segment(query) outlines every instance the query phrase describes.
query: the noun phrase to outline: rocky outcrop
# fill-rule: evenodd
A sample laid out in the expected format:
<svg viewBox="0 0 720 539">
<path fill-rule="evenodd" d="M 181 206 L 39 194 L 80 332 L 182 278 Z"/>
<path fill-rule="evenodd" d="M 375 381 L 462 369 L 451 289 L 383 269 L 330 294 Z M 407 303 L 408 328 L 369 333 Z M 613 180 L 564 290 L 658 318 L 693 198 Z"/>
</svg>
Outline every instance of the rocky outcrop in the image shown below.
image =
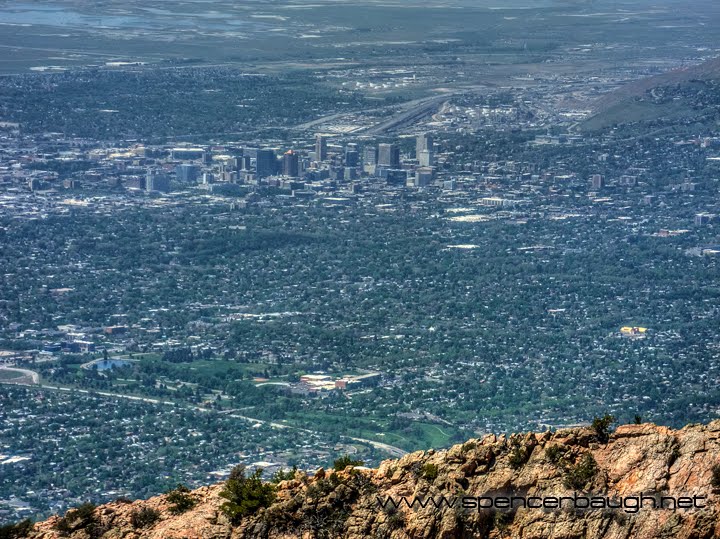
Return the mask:
<svg viewBox="0 0 720 539">
<path fill-rule="evenodd" d="M 384 461 L 378 469 L 350 468 L 338 473 L 320 470 L 311 477 L 299 471 L 293 479 L 279 483 L 274 502 L 233 526 L 220 508 L 222 485 L 201 488 L 191 493 L 196 505 L 182 514 L 172 515 L 166 495 L 143 501 L 110 503 L 94 509 L 93 525 L 61 534 L 57 529 L 59 516 L 35 525 L 30 537 L 35 539 L 80 538 L 134 539 L 349 538 L 429 539 L 472 538 L 572 539 L 577 538 L 675 538 L 698 539 L 720 537 L 718 478 L 713 479 L 714 468 L 720 463 L 720 420 L 706 425 L 692 425 L 676 431 L 650 424 L 620 426 L 604 444 L 591 428 L 474 439 L 446 450 L 416 452 L 395 460 Z M 144 509 L 155 516 L 147 522 L 137 516 Z M 505 510 L 503 498 L 516 505 L 516 510 Z M 691 507 L 670 508 L 681 499 Z M 411 508 L 402 501 L 421 500 Z M 584 495 L 593 506 L 584 510 Z M 644 507 L 635 509 L 642 494 Z M 553 506 L 553 500 L 561 498 L 561 507 Z M 662 501 L 665 509 L 650 507 Z M 478 509 L 492 503 L 496 507 Z"/>
</svg>

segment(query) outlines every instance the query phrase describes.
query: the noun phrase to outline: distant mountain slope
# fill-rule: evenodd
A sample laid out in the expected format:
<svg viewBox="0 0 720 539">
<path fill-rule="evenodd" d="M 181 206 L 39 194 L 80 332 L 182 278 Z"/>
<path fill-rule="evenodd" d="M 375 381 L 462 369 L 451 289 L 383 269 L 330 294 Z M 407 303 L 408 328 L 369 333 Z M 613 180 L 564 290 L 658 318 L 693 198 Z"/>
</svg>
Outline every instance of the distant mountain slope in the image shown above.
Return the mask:
<svg viewBox="0 0 720 539">
<path fill-rule="evenodd" d="M 440 451 L 415 452 L 398 460 L 385 460 L 377 470 L 350 467 L 333 474 L 320 469 L 312 478 L 298 471 L 293 479 L 279 483 L 275 500 L 267 509 L 260 509 L 232 526 L 220 508 L 222 485 L 201 488 L 190 494 L 197 504 L 182 514 L 170 514 L 167 496 L 159 496 L 146 501 L 110 503 L 97 508 L 66 536 L 75 539 L 94 537 L 147 539 L 320 538 L 511 538 L 533 539 L 614 538 L 708 538 L 720 536 L 718 483 L 720 474 L 720 420 L 706 426 L 692 425 L 676 431 L 650 424 L 621 426 L 606 441 L 590 428 L 568 429 L 553 433 L 514 435 L 509 438 L 490 436 Z M 622 508 L 582 510 L 525 508 L 509 513 L 433 506 L 393 509 L 379 506 L 378 499 L 387 502 L 388 497 L 399 502 L 402 496 L 440 502 L 440 496 L 447 496 L 449 501 L 461 496 L 492 496 L 500 505 L 498 495 L 541 496 L 546 504 L 549 496 L 581 496 L 583 491 L 599 496 L 626 497 Z M 705 508 L 672 510 L 644 508 L 634 513 L 630 496 L 640 495 L 686 497 Z M 58 516 L 36 525 L 28 537 L 52 539 L 62 537 L 57 530 Z M 141 509 L 155 518 L 137 518 Z"/>
<path fill-rule="evenodd" d="M 717 120 L 720 103 L 720 58 L 716 58 L 698 65 L 674 70 L 669 72 L 630 83 L 596 101 L 593 105 L 594 115 L 584 122 L 580 128 L 586 130 L 597 130 L 615 125 L 637 122 L 646 122 L 685 123 L 690 122 L 713 123 Z"/>
</svg>

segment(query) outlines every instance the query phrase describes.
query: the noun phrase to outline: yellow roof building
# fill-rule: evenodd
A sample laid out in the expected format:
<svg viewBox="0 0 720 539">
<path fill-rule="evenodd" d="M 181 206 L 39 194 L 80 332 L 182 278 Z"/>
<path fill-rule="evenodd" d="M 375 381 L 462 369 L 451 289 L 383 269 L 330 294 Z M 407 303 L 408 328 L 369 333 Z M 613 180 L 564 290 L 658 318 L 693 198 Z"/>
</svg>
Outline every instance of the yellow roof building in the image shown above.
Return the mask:
<svg viewBox="0 0 720 539">
<path fill-rule="evenodd" d="M 647 328 L 643 327 L 637 327 L 625 326 L 620 328 L 620 330 L 621 334 L 626 335 L 634 335 L 643 334 L 647 332 Z"/>
</svg>

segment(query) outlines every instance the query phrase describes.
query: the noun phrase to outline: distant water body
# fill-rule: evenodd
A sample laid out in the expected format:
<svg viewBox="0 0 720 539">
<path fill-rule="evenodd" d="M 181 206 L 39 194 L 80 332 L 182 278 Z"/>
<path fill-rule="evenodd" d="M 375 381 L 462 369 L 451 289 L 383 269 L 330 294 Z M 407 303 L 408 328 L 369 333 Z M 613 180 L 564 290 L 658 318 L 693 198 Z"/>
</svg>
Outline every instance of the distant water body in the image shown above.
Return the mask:
<svg viewBox="0 0 720 539">
<path fill-rule="evenodd" d="M 60 27 L 133 28 L 151 28 L 166 29 L 170 26 L 184 28 L 190 27 L 219 28 L 231 26 L 235 27 L 249 25 L 256 27 L 264 24 L 238 18 L 236 13 L 225 13 L 201 11 L 194 13 L 181 13 L 155 8 L 134 8 L 132 12 L 122 13 L 103 13 L 99 11 L 92 13 L 84 13 L 66 6 L 24 2 L 16 3 L 0 4 L 0 24 L 37 25 Z"/>
<path fill-rule="evenodd" d="M 126 360 L 112 359 L 103 360 L 93 363 L 93 367 L 95 367 L 98 371 L 109 370 L 118 367 L 122 367 L 127 366 L 131 364 L 131 362 Z"/>
<path fill-rule="evenodd" d="M 104 26 L 124 26 L 138 24 L 141 19 L 130 16 L 104 15 L 86 15 L 63 7 L 29 3 L 15 3 L 0 8 L 0 21 L 13 24 L 31 24 L 55 26 L 76 26 L 81 25 Z"/>
</svg>

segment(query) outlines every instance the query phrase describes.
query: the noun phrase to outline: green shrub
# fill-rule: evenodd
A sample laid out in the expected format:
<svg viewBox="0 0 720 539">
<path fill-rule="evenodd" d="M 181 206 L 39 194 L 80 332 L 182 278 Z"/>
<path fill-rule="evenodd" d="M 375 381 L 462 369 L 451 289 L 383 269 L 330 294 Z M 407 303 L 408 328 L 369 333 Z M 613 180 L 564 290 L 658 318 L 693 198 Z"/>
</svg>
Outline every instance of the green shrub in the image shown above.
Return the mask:
<svg viewBox="0 0 720 539">
<path fill-rule="evenodd" d="M 275 484 L 282 482 L 280 481 L 290 480 L 294 479 L 297 471 L 297 466 L 293 466 L 292 469 L 285 471 L 281 469 L 277 470 L 272 476 L 270 481 Z"/>
<path fill-rule="evenodd" d="M 557 465 L 561 462 L 564 451 L 562 447 L 558 445 L 554 444 L 555 445 L 548 446 L 545 450 L 545 455 L 548 460 L 555 465 Z"/>
<path fill-rule="evenodd" d="M 377 486 L 373 482 L 371 476 L 358 470 L 353 470 L 350 477 L 349 485 L 357 491 L 366 494 L 377 492 Z"/>
<path fill-rule="evenodd" d="M 468 441 L 462 445 L 462 451 L 463 453 L 468 452 L 476 448 L 477 444 L 473 441 Z"/>
<path fill-rule="evenodd" d="M 144 528 L 149 527 L 159 520 L 160 516 L 160 512 L 152 508 L 146 507 L 141 508 L 141 509 L 133 511 L 130 516 L 130 522 L 134 528 Z"/>
<path fill-rule="evenodd" d="M 405 518 L 404 514 L 394 507 L 389 507 L 385 510 L 387 517 L 386 522 L 389 529 L 394 530 L 402 528 L 405 526 Z"/>
<path fill-rule="evenodd" d="M 501 533 L 507 531 L 510 525 L 514 519 L 514 513 L 498 511 L 494 513 L 493 524 Z"/>
<path fill-rule="evenodd" d="M 323 488 L 322 485 L 316 482 L 308 486 L 305 493 L 307 500 L 314 501 L 318 500 L 324 496 Z"/>
<path fill-rule="evenodd" d="M 510 466 L 514 469 L 518 469 L 526 463 L 530 457 L 531 452 L 529 449 L 518 444 L 513 446 L 508 458 Z"/>
<path fill-rule="evenodd" d="M 338 486 L 341 482 L 339 475 L 336 472 L 332 471 L 327 478 L 329 482 L 333 487 L 333 488 Z"/>
<path fill-rule="evenodd" d="M 69 535 L 74 532 L 82 529 L 86 530 L 91 537 L 97 536 L 96 532 L 99 527 L 99 523 L 95 514 L 96 505 L 90 503 L 85 503 L 73 509 L 68 510 L 65 514 L 55 525 L 56 530 L 62 535 Z"/>
<path fill-rule="evenodd" d="M 599 442 L 604 443 L 608 442 L 611 431 L 611 425 L 617 420 L 614 416 L 607 414 L 601 418 L 599 417 L 595 417 L 592 422 L 591 426 L 594 431 Z"/>
<path fill-rule="evenodd" d="M 720 464 L 715 464 L 712 469 L 711 486 L 715 488 L 720 488 Z"/>
<path fill-rule="evenodd" d="M 343 471 L 346 467 L 351 466 L 361 466 L 365 463 L 360 460 L 353 460 L 349 455 L 344 455 L 334 461 L 333 468 L 336 471 Z"/>
<path fill-rule="evenodd" d="M 309 485 L 306 491 L 306 495 L 308 499 L 318 500 L 324 497 L 334 490 L 337 484 L 326 478 L 322 478 Z"/>
<path fill-rule="evenodd" d="M 436 479 L 439 473 L 438 465 L 431 463 L 425 463 L 421 469 L 421 476 L 428 481 L 432 482 Z"/>
<path fill-rule="evenodd" d="M 263 482 L 261 478 L 262 470 L 258 468 L 250 475 L 246 477 L 245 467 L 241 465 L 233 469 L 220 496 L 228 500 L 222 504 L 221 509 L 228 517 L 233 524 L 237 524 L 242 517 L 255 513 L 259 508 L 270 506 L 275 497 L 275 485 Z"/>
<path fill-rule="evenodd" d="M 634 424 L 638 425 L 642 424 L 642 418 L 640 415 L 636 414 L 634 417 Z"/>
<path fill-rule="evenodd" d="M 570 488 L 576 490 L 582 490 L 592 478 L 598 473 L 599 469 L 597 463 L 591 453 L 585 453 L 574 466 L 570 466 L 565 470 L 564 484 L 566 488 Z"/>
<path fill-rule="evenodd" d="M 33 521 L 27 519 L 15 524 L 0 526 L 0 539 L 24 539 L 28 536 L 33 527 Z"/>
<path fill-rule="evenodd" d="M 176 515 L 181 514 L 189 510 L 195 506 L 197 502 L 190 493 L 190 491 L 186 486 L 179 484 L 176 488 L 166 493 L 166 501 L 170 504 L 169 511 L 171 514 Z"/>
</svg>

